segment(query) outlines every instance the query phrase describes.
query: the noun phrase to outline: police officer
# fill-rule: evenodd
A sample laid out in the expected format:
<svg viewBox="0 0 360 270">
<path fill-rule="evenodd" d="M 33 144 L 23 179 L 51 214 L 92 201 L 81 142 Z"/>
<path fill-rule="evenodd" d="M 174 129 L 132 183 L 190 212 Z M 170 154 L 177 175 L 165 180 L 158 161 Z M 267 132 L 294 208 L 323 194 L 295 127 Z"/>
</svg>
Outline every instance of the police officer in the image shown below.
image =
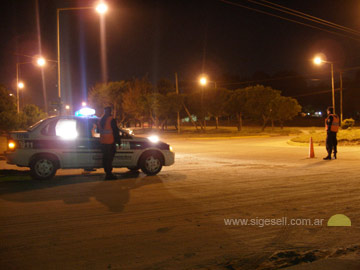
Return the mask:
<svg viewBox="0 0 360 270">
<path fill-rule="evenodd" d="M 328 116 L 325 121 L 325 128 L 327 132 L 326 143 L 326 149 L 328 153 L 328 155 L 323 159 L 326 160 L 331 160 L 331 154 L 333 149 L 334 157 L 335 160 L 337 157 L 337 134 L 339 127 L 339 118 L 333 111 L 333 107 L 329 107 L 328 106 L 327 111 Z"/>
<path fill-rule="evenodd" d="M 105 173 L 106 173 L 105 180 L 112 180 L 117 179 L 115 175 L 111 173 L 113 168 L 112 165 L 113 159 L 116 152 L 116 143 L 120 144 L 121 143 L 120 139 L 119 130 L 117 126 L 116 121 L 112 116 L 111 111 L 111 107 L 104 107 L 104 114 L 100 120 L 99 123 L 100 136 L 101 148 L 103 155 L 103 165 Z"/>
</svg>

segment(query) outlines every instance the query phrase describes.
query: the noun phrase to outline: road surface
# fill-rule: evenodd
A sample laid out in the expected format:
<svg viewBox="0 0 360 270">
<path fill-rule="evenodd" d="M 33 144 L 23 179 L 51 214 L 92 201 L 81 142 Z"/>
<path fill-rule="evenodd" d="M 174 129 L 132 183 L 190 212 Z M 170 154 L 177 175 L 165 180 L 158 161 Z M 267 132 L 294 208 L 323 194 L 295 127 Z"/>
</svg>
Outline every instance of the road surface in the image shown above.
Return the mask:
<svg viewBox="0 0 360 270">
<path fill-rule="evenodd" d="M 339 147 L 338 160 L 323 161 L 324 147 L 315 147 L 315 159 L 308 159 L 308 148 L 287 145 L 288 136 L 262 138 L 206 139 L 169 139 L 176 152 L 176 165 L 165 168 L 156 176 L 148 177 L 141 173 L 130 173 L 123 169 L 116 169 L 119 179 L 114 181 L 103 181 L 102 170 L 87 176 L 81 175 L 81 170 L 59 170 L 57 175 L 52 181 L 0 181 L 0 269 L 214 269 L 272 269 L 330 258 L 335 260 L 346 259 L 354 264 L 360 257 L 360 182 L 360 147 Z M 231 219 L 251 220 L 284 219 L 289 220 L 323 220 L 323 224 L 314 226 L 306 225 L 289 226 L 283 225 L 225 225 L 225 221 Z M 336 214 L 343 214 L 351 219 L 352 227 L 326 227 L 329 218 Z M 0 162 L 0 168 L 15 168 Z"/>
</svg>

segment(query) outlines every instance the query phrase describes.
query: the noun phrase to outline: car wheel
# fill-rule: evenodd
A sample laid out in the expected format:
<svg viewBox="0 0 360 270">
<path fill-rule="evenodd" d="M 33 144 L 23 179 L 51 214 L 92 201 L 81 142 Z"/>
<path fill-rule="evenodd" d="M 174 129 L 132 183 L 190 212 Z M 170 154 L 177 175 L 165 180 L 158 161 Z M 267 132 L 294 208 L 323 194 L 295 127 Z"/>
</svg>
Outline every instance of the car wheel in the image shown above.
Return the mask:
<svg viewBox="0 0 360 270">
<path fill-rule="evenodd" d="M 128 167 L 126 168 L 132 172 L 137 172 L 140 168 L 136 166 L 137 167 Z"/>
<path fill-rule="evenodd" d="M 57 162 L 50 157 L 44 156 L 39 156 L 32 161 L 30 168 L 30 173 L 32 178 L 35 179 L 42 180 L 46 180 L 50 179 L 56 174 L 57 168 Z"/>
<path fill-rule="evenodd" d="M 143 154 L 140 160 L 140 167 L 143 172 L 148 175 L 155 175 L 161 171 L 163 164 L 163 159 L 160 153 L 155 152 L 151 151 L 152 152 L 147 152 Z"/>
</svg>

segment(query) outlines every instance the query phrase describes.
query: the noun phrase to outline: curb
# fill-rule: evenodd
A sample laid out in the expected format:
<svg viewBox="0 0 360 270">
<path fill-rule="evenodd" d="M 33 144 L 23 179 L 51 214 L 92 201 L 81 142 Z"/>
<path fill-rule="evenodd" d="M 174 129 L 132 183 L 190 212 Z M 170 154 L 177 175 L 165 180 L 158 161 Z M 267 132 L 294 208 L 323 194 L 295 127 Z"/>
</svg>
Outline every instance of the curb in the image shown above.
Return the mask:
<svg viewBox="0 0 360 270">
<path fill-rule="evenodd" d="M 303 146 L 309 147 L 309 143 L 293 142 L 295 141 L 288 140 L 287 143 L 288 145 L 295 146 L 301 146 L 305 147 Z M 316 146 L 321 146 L 317 143 L 313 143 L 315 147 Z"/>
</svg>

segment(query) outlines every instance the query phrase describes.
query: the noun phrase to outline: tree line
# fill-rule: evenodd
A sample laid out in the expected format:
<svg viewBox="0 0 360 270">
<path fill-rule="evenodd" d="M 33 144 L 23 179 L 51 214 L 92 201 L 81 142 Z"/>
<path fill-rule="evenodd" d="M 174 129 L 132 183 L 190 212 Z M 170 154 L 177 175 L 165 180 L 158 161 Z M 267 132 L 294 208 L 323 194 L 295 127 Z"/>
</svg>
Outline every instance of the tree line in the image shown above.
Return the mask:
<svg viewBox="0 0 360 270">
<path fill-rule="evenodd" d="M 14 130 L 25 129 L 42 119 L 48 115 L 38 107 L 32 104 L 28 104 L 23 107 L 18 114 L 17 111 L 16 98 L 10 94 L 8 90 L 4 86 L 0 85 L 0 133 L 9 131 Z"/>
<path fill-rule="evenodd" d="M 192 86 L 186 91 L 181 91 L 181 94 L 176 94 L 174 85 L 171 81 L 164 79 L 159 81 L 156 86 L 152 85 L 145 76 L 144 78 L 135 78 L 129 81 L 121 81 L 98 84 L 89 90 L 89 102 L 95 108 L 97 112 L 101 112 L 105 106 L 112 106 L 114 110 L 114 114 L 118 121 L 122 126 L 126 126 L 130 123 L 139 123 L 140 126 L 147 122 L 154 126 L 163 128 L 169 124 L 174 124 L 176 127 L 176 118 L 179 111 L 181 118 L 187 117 L 192 121 L 196 128 L 206 129 L 206 119 L 211 118 L 215 119 L 216 128 L 218 128 L 220 119 L 227 118 L 237 119 L 237 127 L 240 132 L 242 128 L 243 119 L 250 119 L 256 121 L 261 121 L 263 131 L 270 122 L 273 127 L 277 122 L 282 128 L 285 121 L 291 119 L 301 111 L 301 107 L 295 98 L 282 96 L 281 91 L 261 85 L 250 86 L 233 90 L 222 88 Z"/>
</svg>

